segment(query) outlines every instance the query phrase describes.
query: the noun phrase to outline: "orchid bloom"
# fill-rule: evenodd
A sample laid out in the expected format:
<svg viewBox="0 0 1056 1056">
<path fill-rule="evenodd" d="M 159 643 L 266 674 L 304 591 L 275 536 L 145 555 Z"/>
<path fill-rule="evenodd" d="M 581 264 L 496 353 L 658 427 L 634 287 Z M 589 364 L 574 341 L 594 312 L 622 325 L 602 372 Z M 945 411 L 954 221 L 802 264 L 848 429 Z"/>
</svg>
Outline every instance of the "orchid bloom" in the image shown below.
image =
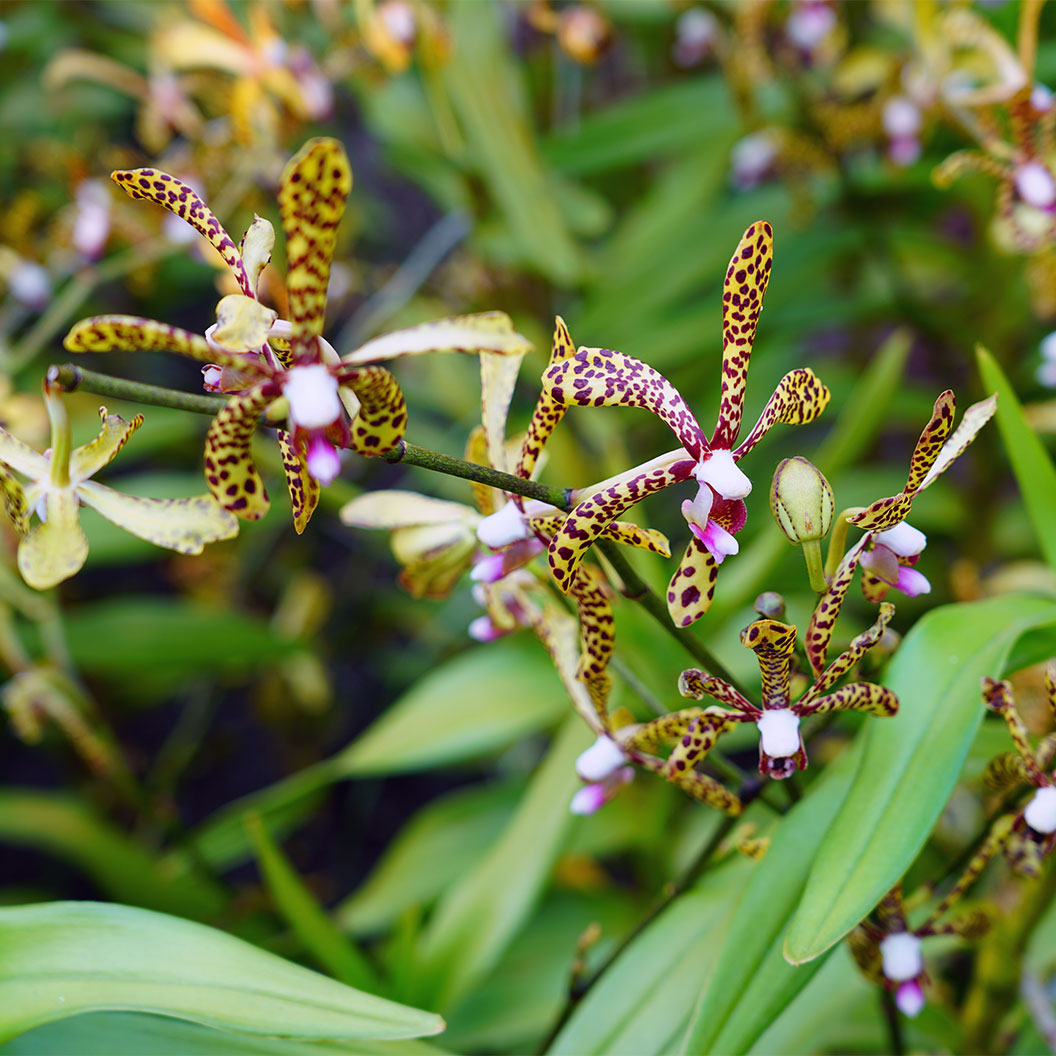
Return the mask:
<svg viewBox="0 0 1056 1056">
<path fill-rule="evenodd" d="M 970 910 L 939 924 L 939 920 L 963 894 L 981 870 L 981 864 L 973 859 L 962 876 L 921 925 L 910 929 L 900 884 L 886 895 L 875 909 L 876 922 L 865 920 L 847 937 L 851 951 L 859 967 L 867 978 L 893 992 L 896 1006 L 906 1017 L 915 1018 L 925 1006 L 924 987 L 928 978 L 925 969 L 922 940 L 936 935 L 956 935 L 970 940 L 978 938 L 988 930 L 989 920 L 980 910 Z"/>
<path fill-rule="evenodd" d="M 406 428 L 407 413 L 403 395 L 393 375 L 375 363 L 401 356 L 443 351 L 489 352 L 519 356 L 530 346 L 502 312 L 448 318 L 375 338 L 341 358 L 322 336 L 330 265 L 353 174 L 342 145 L 332 138 L 309 141 L 284 169 L 278 200 L 287 244 L 287 295 L 291 320 L 282 320 L 256 298 L 260 274 L 270 259 L 274 236 L 270 223 L 257 217 L 238 248 L 199 196 L 183 182 L 152 168 L 113 173 L 112 178 L 132 197 L 152 200 L 179 216 L 210 241 L 229 266 L 243 292 L 226 296 L 217 304 L 217 323 L 201 335 L 139 316 L 107 315 L 84 319 L 73 327 L 63 343 L 70 352 L 166 349 L 205 362 L 206 388 L 234 394 L 213 422 L 206 439 L 206 476 L 211 491 L 221 504 L 242 519 L 259 520 L 271 505 L 249 453 L 258 416 L 282 396 L 290 431 L 277 433 L 298 533 L 303 531 L 319 499 L 319 483 L 330 484 L 341 467 L 337 447 L 351 446 L 358 454 L 377 457 L 399 446 Z"/>
<path fill-rule="evenodd" d="M 1015 814 L 1004 840 L 1005 856 L 1016 871 L 1028 876 L 1037 876 L 1044 860 L 1056 846 L 1056 771 L 1045 773 L 1056 757 L 1056 734 L 1051 734 L 1040 741 L 1036 749 L 1031 748 L 1028 730 L 1017 711 L 1010 683 L 985 677 L 982 682 L 984 701 L 987 707 L 1003 717 L 1007 724 L 1016 750 L 1000 756 L 991 762 L 984 776 L 985 784 L 996 790 L 1007 790 L 1025 782 L 1035 789 L 1025 806 Z M 1050 663 L 1046 668 L 1045 682 L 1050 709 L 1056 717 L 1056 663 Z"/>
<path fill-rule="evenodd" d="M 556 405 L 617 405 L 647 408 L 672 430 L 683 447 L 669 460 L 640 467 L 600 486 L 580 502 L 556 532 L 549 546 L 549 560 L 557 584 L 565 593 L 584 554 L 615 517 L 653 493 L 690 480 L 696 481 L 697 493 L 680 507 L 693 535 L 667 590 L 668 609 L 675 624 L 685 627 L 699 619 L 710 607 L 719 563 L 739 550 L 735 535 L 746 521 L 745 499 L 753 485 L 737 464 L 776 423 L 803 424 L 814 420 L 828 404 L 829 390 L 806 368 L 791 371 L 781 381 L 748 436 L 737 446 L 750 353 L 771 267 L 772 235 L 770 224 L 759 221 L 748 227 L 731 261 L 724 281 L 722 390 L 717 424 L 710 442 L 681 395 L 661 374 L 637 359 L 610 350 L 586 348 L 551 366 L 544 375 L 544 388 Z"/>
<path fill-rule="evenodd" d="M 140 414 L 128 422 L 99 408 L 103 426 L 96 440 L 73 449 L 69 421 L 59 388 L 50 376 L 44 383 L 44 396 L 51 424 L 51 449 L 41 455 L 0 427 L 0 480 L 5 512 L 20 538 L 16 564 L 27 584 L 38 590 L 48 589 L 79 572 L 88 557 L 88 542 L 77 517 L 80 504 L 88 505 L 123 529 L 156 545 L 188 554 L 200 554 L 206 543 L 235 537 L 239 522 L 209 495 L 170 500 L 128 496 L 89 479 L 109 464 L 144 420 Z M 28 479 L 24 485 L 15 475 L 15 471 Z"/>
<path fill-rule="evenodd" d="M 684 710 L 685 736 L 672 753 L 669 767 L 692 769 L 712 744 L 696 744 L 702 730 L 724 731 L 741 722 L 755 722 L 760 734 L 760 772 L 780 780 L 807 766 L 807 759 L 799 729 L 802 717 L 837 710 L 864 711 L 884 717 L 896 714 L 899 700 L 889 689 L 867 682 L 853 682 L 828 692 L 879 640 L 894 612 L 894 606 L 884 603 L 873 626 L 853 639 L 847 650 L 821 672 L 794 705 L 790 700 L 791 665 L 796 641 L 796 627 L 771 619 L 754 620 L 741 634 L 742 645 L 756 652 L 762 677 L 761 706 L 756 706 L 725 681 L 694 668 L 684 671 L 679 680 L 680 694 L 697 699 L 709 696 L 734 711 L 716 708 Z"/>
</svg>

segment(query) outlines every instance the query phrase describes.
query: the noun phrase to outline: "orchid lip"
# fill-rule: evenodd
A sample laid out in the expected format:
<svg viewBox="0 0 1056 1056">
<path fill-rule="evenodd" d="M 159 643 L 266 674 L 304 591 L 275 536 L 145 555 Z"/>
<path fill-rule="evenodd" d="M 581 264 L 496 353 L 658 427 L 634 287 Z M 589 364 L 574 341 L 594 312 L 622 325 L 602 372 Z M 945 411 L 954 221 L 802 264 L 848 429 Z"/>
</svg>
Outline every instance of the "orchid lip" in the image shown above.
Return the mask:
<svg viewBox="0 0 1056 1056">
<path fill-rule="evenodd" d="M 750 480 L 736 465 L 732 451 L 721 448 L 712 449 L 707 457 L 698 462 L 693 471 L 694 477 L 701 483 L 710 485 L 717 494 L 726 499 L 743 499 L 752 491 L 752 485 Z"/>
<path fill-rule="evenodd" d="M 1046 786 L 1037 790 L 1025 809 L 1023 817 L 1026 824 L 1036 832 L 1046 835 L 1056 832 L 1056 787 Z"/>
<path fill-rule="evenodd" d="M 337 380 L 323 364 L 312 364 L 292 368 L 283 377 L 282 390 L 289 403 L 289 416 L 294 425 L 309 429 L 322 429 L 338 420 L 343 412 L 339 396 Z"/>
<path fill-rule="evenodd" d="M 756 724 L 760 734 L 762 751 L 768 756 L 775 758 L 783 758 L 795 755 L 800 750 L 801 740 L 799 731 L 800 717 L 788 708 L 766 710 Z"/>
<path fill-rule="evenodd" d="M 892 982 L 903 982 L 914 979 L 923 971 L 923 961 L 920 938 L 908 931 L 901 931 L 888 935 L 880 944 L 883 973 Z"/>
<path fill-rule="evenodd" d="M 920 554 L 926 546 L 927 538 L 925 534 L 904 521 L 891 528 L 876 533 L 874 537 L 875 542 L 886 547 L 898 556 L 903 557 L 912 557 Z"/>
</svg>

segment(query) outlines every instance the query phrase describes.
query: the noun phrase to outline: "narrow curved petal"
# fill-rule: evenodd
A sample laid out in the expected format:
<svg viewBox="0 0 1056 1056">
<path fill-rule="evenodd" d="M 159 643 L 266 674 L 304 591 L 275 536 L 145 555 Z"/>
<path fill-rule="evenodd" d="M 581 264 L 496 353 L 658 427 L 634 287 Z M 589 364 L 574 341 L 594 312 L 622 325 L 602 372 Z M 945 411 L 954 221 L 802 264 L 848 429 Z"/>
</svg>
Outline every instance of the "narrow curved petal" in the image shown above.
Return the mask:
<svg viewBox="0 0 1056 1056">
<path fill-rule="evenodd" d="M 612 724 L 607 709 L 607 692 L 610 683 L 604 677 L 587 684 L 578 677 L 580 661 L 581 633 L 577 620 L 556 606 L 548 604 L 533 621 L 533 629 L 547 650 L 576 711 L 595 734 L 609 733 Z"/>
<path fill-rule="evenodd" d="M 245 357 L 226 354 L 210 346 L 204 336 L 148 318 L 124 315 L 103 315 L 83 319 L 73 326 L 63 341 L 64 347 L 71 352 L 146 351 L 170 351 L 203 362 L 246 370 L 247 362 Z"/>
<path fill-rule="evenodd" d="M 308 471 L 306 457 L 307 442 L 303 439 L 298 443 L 290 433 L 278 429 L 277 435 L 284 472 L 291 501 L 291 508 L 295 532 L 299 535 L 303 533 L 318 503 L 321 491 L 320 484 Z"/>
<path fill-rule="evenodd" d="M 599 538 L 610 539 L 621 544 L 648 551 L 664 557 L 670 557 L 670 544 L 666 537 L 659 531 L 652 529 L 645 529 L 631 523 L 622 521 L 614 521 L 600 532 Z M 551 537 L 557 532 L 566 519 L 567 514 L 558 513 L 529 516 L 527 520 L 532 530 Z"/>
<path fill-rule="evenodd" d="M 0 427 L 0 462 L 32 479 L 46 478 L 50 473 L 50 463 L 46 458 L 4 429 Z"/>
<path fill-rule="evenodd" d="M 650 366 L 634 358 L 608 349 L 582 348 L 575 355 L 552 366 L 543 374 L 543 388 L 556 403 L 566 406 L 625 406 L 642 408 L 656 415 L 671 429 L 689 454 L 696 460 L 708 449 L 707 439 L 682 396 L 666 378 Z"/>
<path fill-rule="evenodd" d="M 505 497 L 503 493 L 496 489 L 477 481 L 469 481 L 476 508 L 481 514 L 487 516 L 498 511 L 503 504 Z M 480 465 L 489 466 L 487 443 L 483 424 L 472 429 L 468 437 L 464 453 L 465 460 Z"/>
<path fill-rule="evenodd" d="M 739 816 L 744 809 L 741 801 L 735 794 L 714 778 L 694 770 L 688 770 L 668 779 L 675 784 L 694 799 L 716 808 L 731 817 Z"/>
<path fill-rule="evenodd" d="M 669 583 L 666 595 L 668 611 L 676 626 L 688 627 L 704 615 L 711 606 L 718 572 L 718 566 L 713 556 L 695 536 L 691 536 L 683 557 Z"/>
<path fill-rule="evenodd" d="M 376 337 L 341 358 L 346 366 L 357 366 L 412 355 L 446 352 L 477 353 L 487 351 L 503 354 L 520 354 L 531 350 L 531 343 L 513 329 L 512 320 L 505 313 L 494 311 L 437 320 Z"/>
<path fill-rule="evenodd" d="M 210 494 L 178 499 L 145 498 L 127 495 L 90 480 L 77 486 L 77 494 L 84 503 L 121 528 L 156 545 L 187 554 L 200 554 L 207 543 L 232 538 L 238 534 L 238 518 L 223 508 Z"/>
<path fill-rule="evenodd" d="M 367 456 L 381 455 L 398 447 L 406 431 L 407 409 L 403 393 L 394 376 L 383 367 L 371 366 L 358 369 L 347 374 L 343 383 L 353 390 L 360 403 L 360 409 L 351 426 L 351 446 L 357 453 Z"/>
<path fill-rule="evenodd" d="M 527 479 L 531 477 L 544 447 L 550 436 L 563 417 L 566 409 L 564 405 L 559 403 L 544 389 L 540 393 L 523 444 L 518 464 L 515 471 L 517 476 Z M 576 352 L 569 330 L 563 319 L 559 315 L 556 319 L 548 369 L 561 361 L 571 358 Z"/>
<path fill-rule="evenodd" d="M 346 152 L 340 142 L 331 138 L 317 138 L 308 141 L 287 165 L 282 175 L 278 199 L 286 243 L 289 316 L 293 329 L 294 358 L 315 352 L 307 346 L 311 339 L 322 335 L 325 321 L 326 299 L 331 263 L 336 243 L 336 234 L 352 184 L 352 172 Z"/>
<path fill-rule="evenodd" d="M 254 292 L 244 264 L 236 246 L 217 218 L 196 192 L 189 186 L 171 175 L 149 168 L 111 172 L 111 178 L 130 198 L 150 200 L 180 217 L 210 242 L 230 268 L 244 295 L 253 296 Z"/>
<path fill-rule="evenodd" d="M 394 529 L 433 524 L 464 523 L 474 525 L 479 519 L 475 512 L 463 504 L 439 499 L 408 491 L 391 489 L 365 493 L 349 501 L 339 510 L 339 517 L 342 523 L 349 526 L 370 529 Z"/>
<path fill-rule="evenodd" d="M 5 514 L 19 536 L 25 536 L 29 529 L 29 507 L 23 487 L 16 477 L 6 465 L 0 462 L 0 489 Z"/>
<path fill-rule="evenodd" d="M 205 447 L 205 473 L 210 492 L 223 507 L 242 519 L 257 520 L 267 513 L 270 503 L 262 481 L 251 457 L 250 448 L 260 414 L 274 397 L 266 394 L 261 387 L 234 396 L 214 419 L 207 433 Z"/>
<path fill-rule="evenodd" d="M 711 446 L 730 449 L 735 442 L 740 428 L 749 362 L 764 295 L 772 267 L 773 237 L 771 225 L 764 221 L 756 221 L 746 230 L 730 262 L 724 282 L 723 295 L 723 364 L 719 415 Z"/>
<path fill-rule="evenodd" d="M 239 245 L 239 253 L 243 260 L 251 284 L 255 293 L 259 284 L 260 275 L 271 259 L 275 241 L 275 233 L 273 225 L 266 219 L 256 215 L 253 222 L 246 231 Z"/>
<path fill-rule="evenodd" d="M 735 460 L 742 458 L 778 423 L 793 425 L 807 424 L 817 418 L 825 410 L 830 398 L 830 391 L 809 368 L 799 368 L 786 374 L 777 387 L 748 436 L 734 453 Z"/>
<path fill-rule="evenodd" d="M 457 539 L 405 564 L 398 577 L 399 585 L 413 597 L 420 598 L 440 599 L 448 596 L 467 568 L 474 548 L 473 540 Z M 422 528 L 397 529 L 393 536 L 393 551 L 404 548 L 401 537 L 410 532 L 419 533 Z"/>
<path fill-rule="evenodd" d="M 915 495 L 923 481 L 936 461 L 947 438 L 953 429 L 956 406 L 953 390 L 945 390 L 935 401 L 931 418 L 920 435 L 910 460 L 910 467 L 906 485 L 903 490 L 904 494 Z"/>
<path fill-rule="evenodd" d="M 1045 783 L 1046 779 L 1039 766 L 1031 746 L 1029 732 L 1016 707 L 1009 681 L 984 678 L 982 685 L 984 702 L 989 709 L 1002 716 L 1006 722 L 1013 745 L 1023 760 L 1031 776 L 1031 782 L 1040 786 Z"/>
<path fill-rule="evenodd" d="M 491 466 L 503 472 L 510 472 L 506 440 L 506 422 L 523 354 L 504 355 L 483 351 L 480 355 L 482 424 L 485 436 L 488 461 Z"/>
<path fill-rule="evenodd" d="M 577 669 L 577 678 L 588 682 L 603 675 L 612 656 L 614 646 L 615 624 L 612 608 L 607 595 L 604 577 L 600 569 L 581 565 L 576 571 L 569 594 L 576 601 L 581 631 L 581 654 Z"/>
<path fill-rule="evenodd" d="M 45 498 L 46 521 L 35 523 L 21 541 L 18 548 L 17 562 L 20 573 L 27 584 L 37 590 L 48 589 L 76 574 L 84 566 L 88 553 L 88 541 L 78 521 L 78 502 L 74 488 L 48 488 Z"/>
<path fill-rule="evenodd" d="M 993 395 L 973 405 L 966 410 L 959 425 L 947 439 L 917 488 L 918 493 L 931 485 L 971 443 L 982 428 L 990 419 L 996 411 L 997 395 Z"/>
<path fill-rule="evenodd" d="M 708 696 L 727 706 L 742 712 L 754 718 L 759 715 L 759 709 L 738 691 L 723 680 L 699 669 L 687 669 L 681 673 L 678 686 L 680 695 L 700 700 Z"/>
<path fill-rule="evenodd" d="M 838 616 L 862 554 L 872 540 L 872 535 L 868 533 L 844 555 L 825 594 L 820 598 L 809 623 L 804 642 L 807 657 L 815 677 L 820 676 L 826 665 L 828 648 Z"/>
<path fill-rule="evenodd" d="M 110 464 L 127 441 L 143 423 L 144 418 L 142 414 L 135 415 L 131 420 L 127 421 L 117 415 L 107 414 L 105 407 L 100 407 L 99 411 L 102 424 L 100 432 L 96 438 L 87 444 L 72 450 L 69 470 L 71 481 L 75 484 L 88 479 L 101 469 Z"/>
<path fill-rule="evenodd" d="M 620 743 L 627 751 L 653 752 L 663 743 L 674 742 L 682 737 L 690 723 L 706 713 L 704 708 L 690 707 L 666 714 L 637 726 L 620 739 Z"/>
<path fill-rule="evenodd" d="M 568 593 L 573 575 L 583 556 L 605 528 L 623 512 L 652 494 L 687 479 L 692 471 L 694 463 L 687 460 L 646 472 L 598 492 L 583 501 L 571 512 L 552 539 L 548 552 L 548 559 L 557 584 L 563 592 Z"/>
<path fill-rule="evenodd" d="M 850 523 L 870 532 L 887 530 L 904 521 L 911 511 L 913 496 L 903 493 L 876 500 L 861 512 L 848 518 Z"/>
<path fill-rule="evenodd" d="M 791 664 L 796 642 L 796 627 L 775 620 L 763 619 L 752 622 L 741 634 L 742 645 L 756 653 L 761 675 L 761 702 L 764 709 L 788 708 L 790 696 L 789 691 Z"/>
<path fill-rule="evenodd" d="M 706 713 L 693 719 L 689 722 L 683 735 L 676 743 L 668 758 L 668 776 L 670 780 L 676 780 L 685 774 L 693 771 L 698 763 L 704 759 L 717 742 L 721 734 L 735 727 L 739 722 L 739 716 L 724 716 L 711 713 Z"/>
<path fill-rule="evenodd" d="M 829 665 L 799 700 L 797 708 L 808 705 L 823 694 L 844 675 L 867 653 L 876 645 L 894 614 L 895 608 L 891 603 L 884 603 L 880 607 L 877 619 L 873 625 L 852 640 L 847 650 Z"/>
<path fill-rule="evenodd" d="M 863 711 L 885 717 L 894 715 L 897 711 L 899 704 L 897 696 L 888 688 L 865 682 L 854 682 L 842 687 L 804 707 L 796 706 L 796 713 L 803 716 L 837 710 L 854 710 Z"/>
</svg>

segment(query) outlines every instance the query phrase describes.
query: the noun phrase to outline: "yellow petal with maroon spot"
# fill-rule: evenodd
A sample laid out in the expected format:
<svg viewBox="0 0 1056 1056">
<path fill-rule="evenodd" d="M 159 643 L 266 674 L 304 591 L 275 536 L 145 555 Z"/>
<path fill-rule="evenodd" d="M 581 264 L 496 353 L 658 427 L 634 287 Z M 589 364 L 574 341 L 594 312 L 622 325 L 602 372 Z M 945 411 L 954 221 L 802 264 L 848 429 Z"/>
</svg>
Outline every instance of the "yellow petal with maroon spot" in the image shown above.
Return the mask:
<svg viewBox="0 0 1056 1056">
<path fill-rule="evenodd" d="M 970 444 L 981 429 L 990 419 L 996 411 L 997 395 L 993 395 L 973 405 L 967 409 L 960 423 L 942 446 L 937 456 L 917 489 L 918 493 L 926 488 L 951 465 Z"/>
<path fill-rule="evenodd" d="M 722 679 L 699 669 L 687 669 L 681 673 L 678 686 L 680 694 L 685 697 L 701 700 L 706 695 L 725 705 L 754 716 L 759 715 L 759 709 L 737 690 Z"/>
<path fill-rule="evenodd" d="M 609 539 L 619 543 L 658 554 L 664 557 L 670 557 L 670 545 L 664 533 L 651 529 L 645 529 L 631 523 L 622 521 L 613 521 L 601 531 L 599 538 Z M 567 514 L 560 512 L 550 514 L 535 515 L 528 518 L 529 526 L 547 536 L 553 536 L 565 521 Z"/>
<path fill-rule="evenodd" d="M 844 555 L 833 577 L 825 594 L 821 596 L 810 621 L 804 640 L 806 654 L 815 677 L 820 676 L 826 665 L 828 648 L 839 613 L 862 554 L 872 541 L 872 535 L 868 533 Z"/>
<path fill-rule="evenodd" d="M 381 455 L 398 447 L 406 431 L 407 409 L 403 393 L 392 373 L 380 366 L 368 366 L 348 373 L 344 381 L 345 385 L 353 390 L 360 402 L 359 412 L 351 425 L 351 446 L 357 453 L 367 456 Z"/>
<path fill-rule="evenodd" d="M 796 425 L 807 424 L 819 416 L 825 409 L 830 399 L 830 391 L 809 368 L 799 368 L 786 374 L 779 384 L 747 438 L 736 450 L 735 458 L 739 459 L 749 452 L 767 433 L 777 423 Z"/>
<path fill-rule="evenodd" d="M 543 390 L 558 404 L 566 406 L 626 406 L 647 409 L 665 422 L 694 459 L 698 459 L 708 445 L 699 425 L 682 396 L 664 376 L 640 360 L 608 349 L 582 348 L 574 356 L 549 367 L 543 376 Z"/>
<path fill-rule="evenodd" d="M 603 489 L 578 504 L 565 520 L 552 539 L 548 551 L 548 558 L 557 586 L 568 594 L 575 570 L 585 553 L 608 525 L 627 509 L 654 493 L 688 478 L 694 466 L 692 461 L 684 460 L 672 464 L 647 471 Z"/>
<path fill-rule="evenodd" d="M 78 486 L 77 493 L 82 501 L 96 510 L 104 517 L 125 530 L 156 545 L 187 554 L 200 554 L 207 543 L 233 538 L 238 534 L 238 518 L 223 508 L 210 494 L 178 499 L 145 498 L 123 494 L 103 485 L 89 481 Z"/>
<path fill-rule="evenodd" d="M 88 541 L 78 521 L 78 500 L 72 487 L 58 488 L 51 487 L 46 491 L 45 502 L 46 520 L 34 524 L 20 542 L 17 554 L 18 568 L 27 584 L 37 590 L 48 589 L 76 574 L 84 566 L 88 553 Z"/>
<path fill-rule="evenodd" d="M 127 421 L 117 415 L 108 415 L 105 407 L 100 407 L 99 412 L 102 423 L 101 431 L 96 438 L 89 443 L 73 450 L 71 456 L 69 473 L 72 483 L 78 483 L 88 479 L 111 462 L 128 440 L 143 423 L 144 417 L 140 414 Z"/>
<path fill-rule="evenodd" d="M 758 220 L 746 230 L 729 264 L 723 285 L 723 355 L 720 405 L 717 423 L 711 446 L 728 449 L 732 448 L 740 428 L 749 362 L 759 317 L 772 265 L 773 249 L 773 233 L 770 223 Z"/>
<path fill-rule="evenodd" d="M 911 511 L 912 496 L 905 493 L 899 494 L 874 501 L 864 511 L 847 518 L 849 522 L 868 531 L 883 531 L 893 527 L 905 520 Z"/>
<path fill-rule="evenodd" d="M 854 638 L 846 651 L 830 664 L 799 700 L 797 707 L 809 704 L 820 696 L 845 674 L 867 653 L 876 645 L 894 614 L 895 608 L 891 603 L 885 603 L 880 606 L 878 617 L 872 626 Z"/>
<path fill-rule="evenodd" d="M 761 619 L 755 621 L 741 632 L 741 645 L 754 651 L 760 668 L 761 680 L 760 701 L 764 709 L 787 708 L 791 699 L 789 689 L 792 657 L 795 649 L 796 627 L 776 620 Z"/>
<path fill-rule="evenodd" d="M 308 141 L 290 161 L 283 172 L 278 198 L 283 227 L 286 235 L 287 289 L 295 358 L 307 350 L 305 343 L 323 333 L 330 268 L 336 242 L 336 234 L 352 184 L 352 172 L 346 152 L 340 142 L 331 138 L 317 138 Z"/>
<path fill-rule="evenodd" d="M 205 471 L 209 490 L 221 505 L 242 519 L 257 520 L 267 514 L 270 504 L 263 483 L 252 461 L 250 449 L 259 416 L 274 397 L 265 395 L 260 387 L 234 396 L 214 419 L 207 433 L 205 447 Z"/>
<path fill-rule="evenodd" d="M 570 593 L 576 603 L 580 620 L 582 649 L 577 671 L 577 677 L 587 682 L 602 676 L 613 654 L 615 624 L 612 608 L 607 595 L 607 586 L 601 569 L 581 565 L 576 571 Z"/>
<path fill-rule="evenodd" d="M 668 759 L 668 779 L 675 780 L 685 773 L 692 772 L 698 763 L 704 759 L 717 742 L 721 734 L 735 727 L 739 722 L 739 718 L 735 716 L 718 715 L 710 711 L 693 719 L 688 723 L 684 733 L 676 743 Z"/>
<path fill-rule="evenodd" d="M 915 494 L 938 457 L 940 451 L 953 428 L 956 407 L 954 393 L 950 390 L 945 390 L 935 401 L 931 418 L 920 435 L 911 458 L 907 482 L 903 492 L 911 496 Z"/>
<path fill-rule="evenodd" d="M 491 311 L 436 320 L 382 335 L 367 342 L 342 358 L 344 365 L 351 366 L 379 362 L 410 355 L 457 352 L 473 354 L 486 351 L 516 356 L 531 350 L 532 344 L 514 329 L 511 318 L 503 312 Z"/>
<path fill-rule="evenodd" d="M 668 779 L 693 798 L 717 809 L 732 817 L 740 816 L 744 808 L 742 803 L 735 793 L 731 791 L 714 778 L 691 769 Z"/>
<path fill-rule="evenodd" d="M 124 315 L 103 315 L 84 319 L 73 326 L 64 340 L 64 347 L 71 352 L 146 351 L 170 351 L 203 362 L 245 369 L 247 362 L 245 358 L 226 354 L 212 348 L 203 336 L 148 318 Z"/>
<path fill-rule="evenodd" d="M 320 484 L 307 472 L 306 455 L 306 441 L 296 444 L 291 434 L 278 429 L 277 436 L 287 485 L 291 500 L 292 513 L 295 530 L 298 535 L 303 533 L 318 503 L 321 491 Z"/>
<path fill-rule="evenodd" d="M 189 186 L 173 176 L 155 169 L 143 168 L 111 172 L 111 179 L 133 199 L 145 199 L 155 202 L 184 220 L 210 242 L 230 268 L 244 295 L 253 296 L 254 290 L 238 249 L 217 218 L 196 192 Z"/>
<path fill-rule="evenodd" d="M 498 511 L 504 500 L 504 494 L 490 486 L 471 480 L 470 485 L 477 511 L 486 516 Z M 489 459 L 484 426 L 475 426 L 468 436 L 464 453 L 465 460 L 482 466 L 489 466 Z"/>
<path fill-rule="evenodd" d="M 544 389 L 539 396 L 522 447 L 519 461 L 515 471 L 517 476 L 530 479 L 545 445 L 565 412 L 565 406 L 559 403 Z M 564 320 L 559 315 L 556 319 L 548 368 L 574 355 L 576 350 Z"/>
<path fill-rule="evenodd" d="M 798 706 L 794 709 L 800 715 L 818 714 L 834 710 L 851 710 L 864 711 L 884 717 L 892 716 L 897 712 L 899 704 L 897 696 L 890 690 L 885 687 L 865 682 L 854 682 L 842 687 L 802 708 Z"/>
<path fill-rule="evenodd" d="M 669 583 L 666 596 L 669 614 L 677 627 L 688 627 L 704 615 L 711 606 L 718 572 L 718 567 L 710 553 L 696 537 L 692 536 L 681 561 Z"/>
<path fill-rule="evenodd" d="M 0 462 L 0 489 L 5 514 L 19 536 L 25 536 L 29 527 L 29 511 L 23 487 L 16 477 L 6 465 Z"/>
</svg>

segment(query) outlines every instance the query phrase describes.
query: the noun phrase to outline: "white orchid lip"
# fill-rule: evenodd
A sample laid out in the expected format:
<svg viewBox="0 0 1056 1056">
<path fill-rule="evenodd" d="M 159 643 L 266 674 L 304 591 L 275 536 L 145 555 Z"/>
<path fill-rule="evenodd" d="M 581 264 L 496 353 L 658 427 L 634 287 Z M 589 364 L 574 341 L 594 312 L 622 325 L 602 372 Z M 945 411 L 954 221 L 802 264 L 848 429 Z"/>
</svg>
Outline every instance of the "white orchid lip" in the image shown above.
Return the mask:
<svg viewBox="0 0 1056 1056">
<path fill-rule="evenodd" d="M 342 411 L 337 380 L 324 365 L 320 364 L 292 367 L 284 376 L 282 386 L 283 392 L 289 403 L 291 420 L 295 425 L 309 430 L 325 428 L 340 418 Z"/>
<path fill-rule="evenodd" d="M 701 483 L 710 485 L 718 495 L 726 499 L 743 499 L 752 491 L 751 480 L 738 468 L 729 449 L 714 449 L 696 465 L 692 475 Z"/>
<path fill-rule="evenodd" d="M 687 499 L 682 502 L 681 509 L 682 515 L 690 525 L 695 525 L 701 529 L 705 529 L 709 519 L 711 510 L 714 500 L 714 493 L 709 484 L 700 483 L 697 494 L 692 500 Z"/>
<path fill-rule="evenodd" d="M 801 740 L 799 731 L 800 717 L 787 708 L 766 710 L 756 724 L 761 736 L 761 746 L 764 753 L 773 758 L 786 758 L 794 755 L 800 750 Z"/>
<path fill-rule="evenodd" d="M 892 138 L 899 139 L 914 136 L 920 131 L 922 120 L 920 110 L 911 100 L 904 96 L 894 96 L 885 103 L 882 112 L 882 122 L 885 132 Z"/>
<path fill-rule="evenodd" d="M 1056 832 L 1056 787 L 1047 786 L 1038 789 L 1028 804 L 1024 812 L 1024 820 L 1029 827 L 1040 834 L 1048 835 Z"/>
<path fill-rule="evenodd" d="M 1018 167 L 1015 173 L 1014 181 L 1016 190 L 1024 202 L 1039 209 L 1045 209 L 1056 203 L 1056 180 L 1046 166 L 1037 161 L 1029 161 Z"/>
<path fill-rule="evenodd" d="M 926 546 L 927 539 L 924 533 L 904 521 L 891 528 L 877 533 L 874 537 L 875 542 L 886 547 L 900 557 L 911 557 L 920 554 Z"/>
<path fill-rule="evenodd" d="M 510 499 L 500 510 L 482 519 L 477 528 L 477 537 L 480 542 L 492 549 L 499 549 L 518 541 L 528 539 L 532 534 L 528 524 L 528 519 L 539 514 L 555 512 L 555 508 L 538 500 L 528 500 L 524 502 L 523 511 Z"/>
<path fill-rule="evenodd" d="M 575 764 L 576 771 L 581 780 L 588 782 L 603 782 L 621 769 L 626 761 L 623 751 L 609 736 L 599 735 L 594 744 L 579 755 Z"/>
<path fill-rule="evenodd" d="M 921 940 L 915 935 L 907 931 L 892 933 L 880 942 L 883 974 L 889 979 L 895 982 L 902 982 L 916 978 L 923 970 L 923 960 L 921 948 Z"/>
</svg>

